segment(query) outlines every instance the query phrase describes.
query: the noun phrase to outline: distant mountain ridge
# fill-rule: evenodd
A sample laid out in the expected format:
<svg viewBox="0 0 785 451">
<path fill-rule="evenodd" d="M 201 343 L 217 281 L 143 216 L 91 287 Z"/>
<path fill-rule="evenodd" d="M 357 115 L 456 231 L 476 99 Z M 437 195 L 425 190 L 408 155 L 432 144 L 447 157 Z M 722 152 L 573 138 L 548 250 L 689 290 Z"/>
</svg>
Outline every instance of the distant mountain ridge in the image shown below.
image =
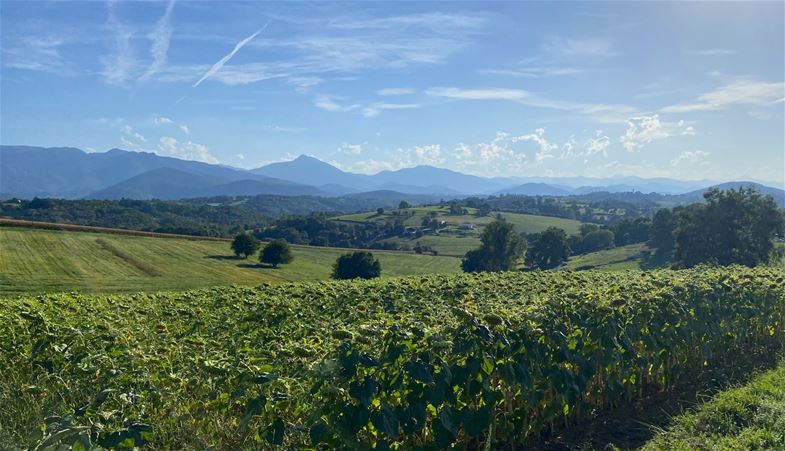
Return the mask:
<svg viewBox="0 0 785 451">
<path fill-rule="evenodd" d="M 663 178 L 618 177 L 608 178 L 573 177 L 501 177 L 487 178 L 431 166 L 419 166 L 369 175 L 347 172 L 313 157 L 302 155 L 293 160 L 275 163 L 249 170 L 161 156 L 153 153 L 112 149 L 103 153 L 88 153 L 76 148 L 52 148 L 2 145 L 0 149 L 0 197 L 9 198 L 55 197 L 68 199 L 89 198 L 117 199 L 121 198 L 170 200 L 185 198 L 269 194 L 273 195 L 358 196 L 368 192 L 378 192 L 446 199 L 471 196 L 500 195 L 560 196 L 581 195 L 598 192 L 619 193 L 629 192 L 654 193 L 673 196 L 674 201 L 700 201 L 705 188 L 719 184 L 712 181 L 687 181 Z M 771 194 L 785 206 L 785 190 L 745 181 L 723 183 L 718 186 L 736 186 L 743 184 L 757 187 L 766 194 Z"/>
</svg>

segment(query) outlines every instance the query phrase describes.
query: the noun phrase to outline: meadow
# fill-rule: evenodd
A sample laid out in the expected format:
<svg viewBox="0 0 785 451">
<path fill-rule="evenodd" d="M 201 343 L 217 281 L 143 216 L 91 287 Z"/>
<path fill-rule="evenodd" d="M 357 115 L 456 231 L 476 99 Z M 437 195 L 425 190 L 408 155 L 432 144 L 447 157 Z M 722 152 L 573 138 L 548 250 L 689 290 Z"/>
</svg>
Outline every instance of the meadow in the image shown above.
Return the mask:
<svg viewBox="0 0 785 451">
<path fill-rule="evenodd" d="M 234 258 L 227 241 L 129 236 L 116 234 L 0 227 L 0 293 L 12 294 L 26 292 L 37 293 L 78 290 L 84 292 L 106 292 L 176 290 L 222 285 L 253 285 L 265 282 L 310 281 L 329 278 L 332 265 L 337 257 L 351 250 L 302 246 L 293 246 L 294 262 L 275 269 L 258 265 L 255 255 L 246 260 Z M 460 271 L 460 259 L 399 252 L 375 251 L 374 255 L 381 261 L 383 277 L 424 274 L 453 273 Z"/>
<path fill-rule="evenodd" d="M 779 269 L 735 267 L 678 271 L 559 272 L 435 275 L 348 282 L 331 281 L 216 288 L 176 293 L 89 295 L 70 293 L 0 299 L 0 442 L 13 449 L 67 445 L 169 449 L 371 448 L 428 449 L 527 446 L 589 423 L 602 423 L 605 415 L 630 402 L 646 402 L 650 393 L 666 393 L 685 380 L 694 380 L 709 368 L 735 368 L 741 356 L 772 356 L 782 347 L 785 318 L 785 279 Z"/>
<path fill-rule="evenodd" d="M 578 234 L 582 222 L 574 220 L 546 216 L 503 212 L 495 213 L 490 216 L 475 216 L 476 209 L 467 208 L 467 214 L 461 215 L 450 215 L 447 207 L 431 206 L 427 207 L 416 207 L 386 211 L 381 214 L 374 212 L 367 212 L 337 216 L 332 220 L 350 222 L 360 222 L 383 223 L 402 219 L 406 227 L 420 227 L 423 219 L 437 213 L 436 219 L 446 222 L 447 226 L 437 234 L 426 234 L 420 237 L 393 237 L 381 241 L 414 248 L 418 244 L 430 247 L 441 255 L 461 257 L 468 251 L 478 247 L 480 243 L 479 237 L 484 226 L 495 220 L 497 214 L 515 226 L 515 230 L 519 233 L 539 233 L 550 227 L 562 228 L 569 234 Z M 472 224 L 476 228 L 462 231 L 459 227 L 463 224 Z"/>
</svg>

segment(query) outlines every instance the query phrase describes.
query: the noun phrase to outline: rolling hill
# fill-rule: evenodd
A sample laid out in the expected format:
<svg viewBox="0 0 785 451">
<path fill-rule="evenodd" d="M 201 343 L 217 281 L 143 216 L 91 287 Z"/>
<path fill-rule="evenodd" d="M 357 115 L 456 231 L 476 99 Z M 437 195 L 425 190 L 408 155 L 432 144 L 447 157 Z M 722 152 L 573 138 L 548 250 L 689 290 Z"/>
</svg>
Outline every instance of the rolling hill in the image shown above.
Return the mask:
<svg viewBox="0 0 785 451">
<path fill-rule="evenodd" d="M 0 242 L 4 244 L 0 256 L 0 293 L 30 293 L 77 290 L 87 292 L 146 291 L 175 290 L 230 284 L 252 285 L 268 282 L 277 283 L 291 281 L 328 279 L 334 259 L 351 250 L 319 247 L 293 246 L 294 263 L 275 269 L 256 266 L 255 255 L 247 260 L 236 260 L 229 249 L 229 242 L 173 238 L 142 237 L 88 232 L 46 230 L 11 227 L 0 227 Z M 383 277 L 422 274 L 459 272 L 459 260 L 451 257 L 436 257 L 397 252 L 373 251 L 381 263 Z"/>
</svg>

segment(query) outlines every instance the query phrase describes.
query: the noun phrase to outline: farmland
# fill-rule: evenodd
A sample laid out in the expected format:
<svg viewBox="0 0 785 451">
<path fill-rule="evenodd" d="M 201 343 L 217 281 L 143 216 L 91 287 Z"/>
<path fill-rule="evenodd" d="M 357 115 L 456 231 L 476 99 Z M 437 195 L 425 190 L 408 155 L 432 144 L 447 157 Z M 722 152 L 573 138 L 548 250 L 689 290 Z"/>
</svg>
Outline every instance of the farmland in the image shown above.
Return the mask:
<svg viewBox="0 0 785 451">
<path fill-rule="evenodd" d="M 379 214 L 375 212 L 367 212 L 334 217 L 332 220 L 359 223 L 366 222 L 382 224 L 400 219 L 406 227 L 420 227 L 423 219 L 432 217 L 446 223 L 446 227 L 440 230 L 438 234 L 428 233 L 421 236 L 400 236 L 386 239 L 381 241 L 413 248 L 418 244 L 430 247 L 441 255 L 462 256 L 468 251 L 479 246 L 479 236 L 484 226 L 495 220 L 497 214 L 513 225 L 518 233 L 539 233 L 550 227 L 563 228 L 569 235 L 578 233 L 581 223 L 575 220 L 545 216 L 502 212 L 487 216 L 476 216 L 476 209 L 466 208 L 466 214 L 450 214 L 446 207 L 430 206 L 408 208 L 389 211 Z M 461 225 L 472 225 L 472 229 L 462 229 Z"/>
<path fill-rule="evenodd" d="M 359 448 L 468 447 L 520 444 L 597 419 L 597 413 L 642 397 L 643 393 L 664 391 L 713 367 L 721 368 L 743 355 L 774 355 L 782 343 L 785 318 L 785 282 L 781 270 L 734 268 L 605 273 L 598 271 L 437 275 L 359 282 L 316 282 L 207 289 L 177 293 L 110 295 L 55 294 L 0 300 L 0 399 L 11 400 L 0 406 L 0 441 L 12 448 L 34 446 L 37 442 L 148 445 L 157 449 L 265 449 L 276 443 L 287 449 L 319 445 L 328 449 L 351 445 Z"/>
<path fill-rule="evenodd" d="M 79 290 L 85 292 L 103 292 L 177 290 L 219 285 L 249 285 L 258 283 L 329 279 L 332 262 L 347 250 L 298 246 L 293 247 L 295 263 L 275 269 L 257 266 L 254 257 L 247 260 L 237 260 L 231 253 L 228 242 L 220 241 L 129 236 L 113 234 L 1 227 L 0 232 L 0 293 L 43 292 Z M 384 276 L 394 276 L 458 272 L 460 260 L 448 257 L 436 257 L 395 252 L 376 251 L 374 255 L 381 261 Z"/>
</svg>

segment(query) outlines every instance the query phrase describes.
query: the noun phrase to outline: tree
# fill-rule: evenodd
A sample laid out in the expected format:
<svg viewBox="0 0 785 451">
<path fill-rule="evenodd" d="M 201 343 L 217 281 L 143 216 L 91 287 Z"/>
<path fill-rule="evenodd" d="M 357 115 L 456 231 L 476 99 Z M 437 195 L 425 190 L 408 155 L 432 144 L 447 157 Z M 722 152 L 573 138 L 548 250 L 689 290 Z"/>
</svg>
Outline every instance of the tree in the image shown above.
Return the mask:
<svg viewBox="0 0 785 451">
<path fill-rule="evenodd" d="M 772 196 L 763 196 L 757 190 L 741 188 L 737 190 L 725 190 L 711 189 L 704 194 L 705 203 L 691 205 L 681 210 L 679 217 L 679 225 L 675 233 L 675 261 L 677 267 L 691 267 L 701 263 L 710 263 L 722 265 L 740 264 L 752 267 L 770 260 L 774 250 L 773 238 L 785 234 L 785 221 Z"/>
<path fill-rule="evenodd" d="M 403 200 L 401 200 L 399 204 L 398 209 L 407 209 L 411 207 L 411 206 L 407 201 Z"/>
<path fill-rule="evenodd" d="M 384 209 L 380 207 L 379 209 L 378 207 L 376 211 L 377 215 L 383 215 L 384 213 Z"/>
<path fill-rule="evenodd" d="M 379 277 L 381 273 L 381 265 L 378 259 L 374 259 L 373 255 L 369 252 L 361 251 L 351 253 L 342 255 L 338 258 L 333 266 L 332 278 L 342 280 L 359 278 L 366 279 L 370 279 Z"/>
<path fill-rule="evenodd" d="M 275 239 L 267 244 L 262 250 L 260 257 L 260 262 L 272 265 L 274 268 L 281 264 L 286 264 L 292 262 L 294 258 L 289 245 L 288 242 L 282 239 Z"/>
<path fill-rule="evenodd" d="M 526 242 L 515 232 L 512 224 L 497 220 L 487 225 L 481 236 L 481 246 L 477 249 L 467 252 L 462 262 L 462 269 L 466 272 L 497 271 L 504 271 L 513 269 L 526 251 Z"/>
<path fill-rule="evenodd" d="M 554 227 L 550 227 L 542 232 L 530 248 L 527 255 L 527 264 L 542 269 L 548 269 L 557 267 L 569 257 L 570 253 L 566 232 L 562 229 Z"/>
<path fill-rule="evenodd" d="M 583 253 L 593 252 L 606 249 L 613 248 L 615 240 L 614 234 L 610 229 L 598 229 L 588 233 L 580 240 L 578 252 Z"/>
<path fill-rule="evenodd" d="M 247 233 L 239 233 L 234 239 L 231 244 L 231 248 L 237 257 L 241 255 L 245 258 L 259 250 L 261 243 L 254 236 Z"/>
<path fill-rule="evenodd" d="M 653 216 L 650 237 L 650 243 L 652 247 L 656 248 L 658 253 L 667 253 L 672 251 L 675 245 L 675 238 L 674 234 L 679 221 L 673 210 L 665 208 L 657 211 Z"/>
</svg>

